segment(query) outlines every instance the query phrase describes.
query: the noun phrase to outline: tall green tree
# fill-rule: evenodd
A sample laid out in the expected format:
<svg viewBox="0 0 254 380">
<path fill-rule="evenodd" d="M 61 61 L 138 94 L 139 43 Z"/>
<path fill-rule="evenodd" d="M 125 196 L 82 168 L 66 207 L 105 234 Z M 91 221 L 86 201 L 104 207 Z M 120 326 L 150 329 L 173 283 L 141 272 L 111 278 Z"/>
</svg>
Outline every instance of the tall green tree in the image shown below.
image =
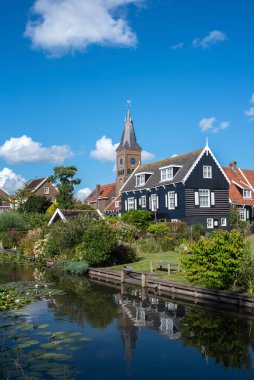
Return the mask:
<svg viewBox="0 0 254 380">
<path fill-rule="evenodd" d="M 73 208 L 73 203 L 74 185 L 77 185 L 81 183 L 81 179 L 74 178 L 78 169 L 74 166 L 70 166 L 66 167 L 60 166 L 54 168 L 54 174 L 49 177 L 49 181 L 53 183 L 57 186 L 58 192 L 56 197 L 57 203 L 60 208 L 69 209 Z"/>
</svg>

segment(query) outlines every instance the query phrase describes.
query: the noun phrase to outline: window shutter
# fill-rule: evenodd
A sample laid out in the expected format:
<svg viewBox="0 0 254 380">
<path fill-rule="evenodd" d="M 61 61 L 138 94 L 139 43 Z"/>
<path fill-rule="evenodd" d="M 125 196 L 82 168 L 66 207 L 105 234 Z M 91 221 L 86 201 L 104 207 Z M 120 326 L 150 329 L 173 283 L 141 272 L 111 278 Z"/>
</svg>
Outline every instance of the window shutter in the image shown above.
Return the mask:
<svg viewBox="0 0 254 380">
<path fill-rule="evenodd" d="M 168 193 L 166 193 L 165 196 L 165 206 L 167 209 L 168 205 Z"/>
<path fill-rule="evenodd" d="M 139 206 L 141 206 L 141 196 L 139 199 Z"/>
<path fill-rule="evenodd" d="M 246 211 L 246 219 L 249 220 L 250 218 L 250 213 L 248 208 Z"/>
<path fill-rule="evenodd" d="M 175 193 L 175 208 L 179 207 L 178 206 L 178 193 Z"/>
<path fill-rule="evenodd" d="M 211 192 L 211 206 L 215 206 L 215 193 L 213 192 Z"/>
<path fill-rule="evenodd" d="M 156 204 L 157 207 L 157 211 L 159 208 L 159 196 L 157 196 L 156 198 L 157 206 Z"/>
<path fill-rule="evenodd" d="M 137 210 L 137 199 L 135 197 L 134 203 L 135 201 L 134 205 L 135 203 L 135 210 Z"/>
<path fill-rule="evenodd" d="M 125 211 L 128 211 L 128 204 L 126 199 L 125 202 Z"/>
<path fill-rule="evenodd" d="M 151 209 L 151 196 L 149 196 L 149 209 Z"/>
<path fill-rule="evenodd" d="M 199 193 L 197 190 L 195 193 L 195 206 L 199 206 Z"/>
</svg>

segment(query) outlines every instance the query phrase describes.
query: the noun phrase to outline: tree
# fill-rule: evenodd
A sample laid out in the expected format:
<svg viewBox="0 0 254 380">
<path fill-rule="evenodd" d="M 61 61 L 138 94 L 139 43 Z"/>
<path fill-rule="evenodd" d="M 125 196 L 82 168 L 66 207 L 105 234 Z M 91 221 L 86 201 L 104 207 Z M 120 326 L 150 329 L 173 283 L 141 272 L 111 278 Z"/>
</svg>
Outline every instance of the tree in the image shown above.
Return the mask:
<svg viewBox="0 0 254 380">
<path fill-rule="evenodd" d="M 45 213 L 47 209 L 48 209 L 52 202 L 45 196 L 39 196 L 35 194 L 33 194 L 29 196 L 25 203 L 24 203 L 20 206 L 20 210 L 21 212 L 34 213 Z"/>
<path fill-rule="evenodd" d="M 73 208 L 73 202 L 74 185 L 77 185 L 81 183 L 81 179 L 74 179 L 75 174 L 76 176 L 77 169 L 75 166 L 71 166 L 67 167 L 60 166 L 54 168 L 54 174 L 49 177 L 49 181 L 57 185 L 58 193 L 56 199 L 57 203 L 60 208 L 69 209 Z"/>
</svg>

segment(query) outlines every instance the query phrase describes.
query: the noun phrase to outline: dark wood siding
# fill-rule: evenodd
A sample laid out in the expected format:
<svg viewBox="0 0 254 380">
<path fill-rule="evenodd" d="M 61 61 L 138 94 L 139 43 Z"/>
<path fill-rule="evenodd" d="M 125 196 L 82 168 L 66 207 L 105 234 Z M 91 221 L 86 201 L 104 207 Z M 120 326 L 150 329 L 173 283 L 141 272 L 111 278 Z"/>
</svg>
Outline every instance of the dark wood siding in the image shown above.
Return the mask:
<svg viewBox="0 0 254 380">
<path fill-rule="evenodd" d="M 175 219 L 183 219 L 185 215 L 185 192 L 183 184 L 178 184 L 175 186 L 172 185 L 164 187 L 160 187 L 156 189 L 137 191 L 131 191 L 127 193 L 129 194 L 123 193 L 122 196 L 122 203 L 121 201 L 122 209 L 122 213 L 126 212 L 125 207 L 125 201 L 130 197 L 134 197 L 137 201 L 137 210 L 146 210 L 151 211 L 149 208 L 149 198 L 152 194 L 156 194 L 159 198 L 159 208 L 156 214 L 157 219 L 164 219 L 168 220 Z M 170 191 L 175 191 L 178 195 L 178 206 L 173 210 L 169 210 L 166 206 L 165 199 L 165 195 Z M 139 204 L 139 197 L 146 195 L 146 208 L 141 207 Z"/>
<path fill-rule="evenodd" d="M 223 190 L 225 189 L 229 189 L 229 184 L 218 166 L 216 162 L 213 158 L 209 152 L 206 156 L 206 152 L 202 157 L 199 162 L 190 175 L 185 184 L 186 188 L 201 189 L 219 189 Z M 203 178 L 203 167 L 204 165 L 212 167 L 212 178 L 210 179 Z"/>
<path fill-rule="evenodd" d="M 195 190 L 193 189 L 187 189 L 185 190 L 186 210 L 186 217 L 193 216 L 198 216 L 203 215 L 208 217 L 221 216 L 227 216 L 229 213 L 229 194 L 228 190 L 214 190 L 215 196 L 215 206 L 207 207 L 208 208 L 203 207 L 195 206 Z"/>
</svg>

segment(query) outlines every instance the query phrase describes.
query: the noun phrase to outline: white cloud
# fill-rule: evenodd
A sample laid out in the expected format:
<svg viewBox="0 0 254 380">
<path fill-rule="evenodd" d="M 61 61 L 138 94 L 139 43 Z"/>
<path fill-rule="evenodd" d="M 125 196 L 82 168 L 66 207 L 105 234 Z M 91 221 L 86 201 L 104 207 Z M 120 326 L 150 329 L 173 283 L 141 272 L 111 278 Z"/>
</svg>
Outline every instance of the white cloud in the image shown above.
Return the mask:
<svg viewBox="0 0 254 380">
<path fill-rule="evenodd" d="M 33 141 L 30 137 L 25 135 L 15 138 L 13 137 L 6 141 L 0 148 L 0 157 L 6 161 L 11 164 L 30 163 L 40 162 L 63 163 L 65 160 L 73 155 L 73 153 L 68 145 L 59 146 L 55 145 L 48 147 L 43 147 L 41 143 Z"/>
<path fill-rule="evenodd" d="M 199 123 L 199 127 L 200 127 L 202 132 L 204 133 L 205 132 L 210 131 L 214 133 L 218 133 L 221 130 L 226 129 L 230 127 L 230 123 L 228 121 L 224 121 L 220 123 L 220 124 L 216 126 L 216 119 L 215 117 L 212 117 L 208 118 L 203 118 Z"/>
<path fill-rule="evenodd" d="M 91 194 L 92 190 L 88 187 L 85 187 L 85 188 L 78 190 L 75 194 L 75 198 L 80 201 L 84 201 L 87 197 L 87 196 Z"/>
<path fill-rule="evenodd" d="M 7 191 L 8 193 L 12 194 L 16 192 L 26 181 L 25 180 L 21 175 L 17 174 L 10 169 L 5 167 L 0 172 L 0 187 Z"/>
<path fill-rule="evenodd" d="M 182 49 L 184 47 L 184 43 L 183 42 L 179 42 L 181 43 L 178 43 L 174 45 L 171 46 L 171 50 L 175 50 Z"/>
<path fill-rule="evenodd" d="M 155 155 L 152 153 L 148 152 L 144 150 L 143 150 L 141 154 L 141 157 L 142 161 L 149 161 L 155 158 Z"/>
<path fill-rule="evenodd" d="M 212 118 L 205 118 L 201 119 L 200 123 L 199 124 L 200 127 L 202 132 L 205 132 L 210 129 L 213 129 L 214 127 L 215 119 L 216 121 L 215 117 L 210 117 Z"/>
<path fill-rule="evenodd" d="M 94 151 L 93 149 L 90 153 L 91 157 L 103 162 L 115 162 L 116 160 L 116 150 L 119 144 L 120 143 L 117 143 L 113 144 L 112 139 L 105 137 L 107 136 L 103 136 L 98 140 L 96 142 L 96 147 Z M 141 156 L 143 161 L 147 161 L 152 160 L 155 156 L 154 154 L 143 150 Z M 116 168 L 114 166 L 113 171 L 116 171 Z"/>
<path fill-rule="evenodd" d="M 251 120 L 254 120 L 254 107 L 252 107 L 247 111 L 245 111 L 245 115 L 249 116 Z"/>
<path fill-rule="evenodd" d="M 56 56 L 60 56 L 68 52 L 79 51 L 85 50 L 88 45 L 93 44 L 102 45 L 135 46 L 137 42 L 136 35 L 128 24 L 125 13 L 121 12 L 122 7 L 132 4 L 139 5 L 143 0 L 36 0 L 32 9 L 32 17 L 28 22 L 26 26 L 25 36 L 31 39 L 33 47 L 42 49 L 51 55 Z"/>
<path fill-rule="evenodd" d="M 101 161 L 106 162 L 115 162 L 116 158 L 116 156 L 115 152 L 119 144 L 120 143 L 113 144 L 113 143 L 111 139 L 106 137 L 107 136 L 102 136 L 96 143 L 96 149 L 91 151 L 90 155 L 94 158 Z"/>
<path fill-rule="evenodd" d="M 200 47 L 207 48 L 210 46 L 226 40 L 227 38 L 226 34 L 220 31 L 215 30 L 213 31 L 212 31 L 206 36 L 202 38 L 197 38 L 192 41 L 192 45 L 195 47 Z"/>
<path fill-rule="evenodd" d="M 223 122 L 221 122 L 220 125 L 220 129 L 225 129 L 229 128 L 230 124 L 229 122 L 225 121 Z"/>
<path fill-rule="evenodd" d="M 245 115 L 250 117 L 250 120 L 254 120 L 254 106 L 253 106 L 249 108 L 250 109 L 244 112 Z M 250 103 L 253 104 L 254 104 L 254 93 L 253 93 L 250 99 Z"/>
</svg>

